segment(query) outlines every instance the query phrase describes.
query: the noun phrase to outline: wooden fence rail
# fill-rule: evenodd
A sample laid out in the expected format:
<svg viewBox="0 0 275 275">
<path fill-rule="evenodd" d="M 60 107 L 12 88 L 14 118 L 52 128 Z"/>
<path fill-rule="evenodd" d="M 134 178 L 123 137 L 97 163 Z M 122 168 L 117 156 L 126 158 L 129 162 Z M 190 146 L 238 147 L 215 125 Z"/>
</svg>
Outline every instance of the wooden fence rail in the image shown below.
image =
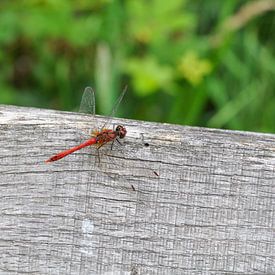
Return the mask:
<svg viewBox="0 0 275 275">
<path fill-rule="evenodd" d="M 45 160 L 57 152 L 78 144 L 84 138 L 79 129 L 89 130 L 90 125 L 102 125 L 105 117 L 91 116 L 81 114 L 1 105 L 0 113 L 0 274 L 129 274 L 275 274 L 275 135 L 178 126 L 114 118 L 113 123 L 121 123 L 129 130 L 122 146 L 116 145 L 112 150 L 107 146 L 103 147 L 99 159 L 95 148 L 88 147 L 56 162 L 46 164 Z"/>
</svg>

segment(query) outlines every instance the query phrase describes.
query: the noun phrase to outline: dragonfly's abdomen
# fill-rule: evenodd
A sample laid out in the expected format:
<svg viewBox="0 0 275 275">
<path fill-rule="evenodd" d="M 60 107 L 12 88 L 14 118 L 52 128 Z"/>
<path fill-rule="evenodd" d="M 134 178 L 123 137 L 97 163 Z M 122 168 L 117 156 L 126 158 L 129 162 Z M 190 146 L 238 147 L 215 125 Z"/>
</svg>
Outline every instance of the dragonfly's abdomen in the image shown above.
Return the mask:
<svg viewBox="0 0 275 275">
<path fill-rule="evenodd" d="M 47 163 L 50 162 L 56 161 L 63 158 L 68 155 L 87 146 L 93 145 L 93 144 L 97 143 L 97 141 L 95 137 L 91 138 L 85 142 L 72 148 L 68 149 L 57 154 L 50 158 L 51 159 L 46 160 Z"/>
</svg>

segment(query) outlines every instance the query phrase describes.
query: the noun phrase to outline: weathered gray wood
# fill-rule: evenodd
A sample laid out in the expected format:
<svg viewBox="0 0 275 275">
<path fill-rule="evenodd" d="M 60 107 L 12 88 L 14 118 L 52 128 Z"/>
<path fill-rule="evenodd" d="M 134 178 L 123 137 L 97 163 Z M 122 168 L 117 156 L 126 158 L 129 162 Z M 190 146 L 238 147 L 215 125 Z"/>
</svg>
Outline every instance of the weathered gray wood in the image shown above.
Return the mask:
<svg viewBox="0 0 275 275">
<path fill-rule="evenodd" d="M 0 184 L 1 188 L 0 213 L 0 274 L 20 274 L 24 273 L 41 274 L 275 274 L 275 135 L 186 127 L 129 120 L 114 120 L 127 126 L 128 132 L 123 146 L 117 146 L 107 155 L 100 156 L 101 163 L 95 163 L 95 149 L 86 148 L 55 163 L 45 164 L 45 160 L 59 151 L 78 144 L 81 138 L 74 126 L 86 128 L 103 122 L 102 117 L 92 117 L 81 114 L 7 106 L 0 106 Z M 150 145 L 144 147 L 144 141 Z M 139 134 L 144 136 L 143 142 Z M 132 191 L 131 184 L 136 190 Z"/>
</svg>

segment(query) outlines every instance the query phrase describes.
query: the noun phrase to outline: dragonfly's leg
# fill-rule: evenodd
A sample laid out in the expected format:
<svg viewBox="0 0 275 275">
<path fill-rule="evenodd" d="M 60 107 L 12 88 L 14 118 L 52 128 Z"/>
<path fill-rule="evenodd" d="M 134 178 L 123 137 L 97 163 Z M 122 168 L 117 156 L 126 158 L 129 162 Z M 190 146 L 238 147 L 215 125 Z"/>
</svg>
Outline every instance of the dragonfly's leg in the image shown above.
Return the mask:
<svg viewBox="0 0 275 275">
<path fill-rule="evenodd" d="M 97 150 L 99 150 L 103 145 L 104 144 L 100 144 L 99 146 L 98 144 Z"/>
<path fill-rule="evenodd" d="M 99 148 L 97 148 L 96 151 L 97 151 L 97 155 L 98 163 L 100 163 L 100 157 Z"/>
<path fill-rule="evenodd" d="M 101 147 L 107 143 L 108 142 L 104 142 L 100 144 L 97 148 L 97 150 L 101 148 Z"/>
<path fill-rule="evenodd" d="M 106 142 L 104 142 L 100 144 L 97 144 L 96 151 L 97 149 L 97 154 L 99 162 L 100 164 L 100 155 L 99 150 L 102 146 L 106 144 Z"/>
<path fill-rule="evenodd" d="M 99 151 L 101 150 L 99 150 L 102 146 L 106 144 L 108 142 L 104 142 L 100 144 L 99 144 L 96 149 L 97 149 L 99 161 L 100 164 L 100 156 Z M 104 155 L 105 155 L 105 154 L 104 153 Z"/>
<path fill-rule="evenodd" d="M 111 144 L 111 150 L 110 148 L 111 152 L 113 149 L 114 139 Z M 113 131 L 115 131 L 115 124 L 113 124 Z"/>
<path fill-rule="evenodd" d="M 111 150 L 113 150 L 113 146 L 115 141 L 120 145 L 122 146 L 122 144 L 116 137 L 116 139 L 112 141 L 111 146 Z"/>
<path fill-rule="evenodd" d="M 122 146 L 122 144 L 118 139 L 114 139 L 118 142 L 118 144 Z"/>
<path fill-rule="evenodd" d="M 113 150 L 114 140 L 113 140 L 111 144 L 111 150 Z"/>
</svg>

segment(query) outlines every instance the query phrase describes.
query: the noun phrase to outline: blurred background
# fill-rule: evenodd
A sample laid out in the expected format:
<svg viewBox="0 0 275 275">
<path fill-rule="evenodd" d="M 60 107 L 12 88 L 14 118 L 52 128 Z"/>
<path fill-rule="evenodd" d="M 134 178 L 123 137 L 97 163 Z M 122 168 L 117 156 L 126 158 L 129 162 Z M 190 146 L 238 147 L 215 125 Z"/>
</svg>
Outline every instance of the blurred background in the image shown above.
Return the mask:
<svg viewBox="0 0 275 275">
<path fill-rule="evenodd" d="M 61 0 L 0 0 L 0 103 L 65 110 L 77 111 L 85 86 L 91 86 L 95 89 L 97 98 L 97 114 L 108 114 L 116 98 L 127 83 L 129 91 L 120 106 L 118 115 L 128 118 L 188 125 L 267 132 L 275 132 L 275 39 L 275 0 L 232 0 L 228 1 L 214 0 L 150 0 L 81 0 L 77 1 Z"/>
</svg>

